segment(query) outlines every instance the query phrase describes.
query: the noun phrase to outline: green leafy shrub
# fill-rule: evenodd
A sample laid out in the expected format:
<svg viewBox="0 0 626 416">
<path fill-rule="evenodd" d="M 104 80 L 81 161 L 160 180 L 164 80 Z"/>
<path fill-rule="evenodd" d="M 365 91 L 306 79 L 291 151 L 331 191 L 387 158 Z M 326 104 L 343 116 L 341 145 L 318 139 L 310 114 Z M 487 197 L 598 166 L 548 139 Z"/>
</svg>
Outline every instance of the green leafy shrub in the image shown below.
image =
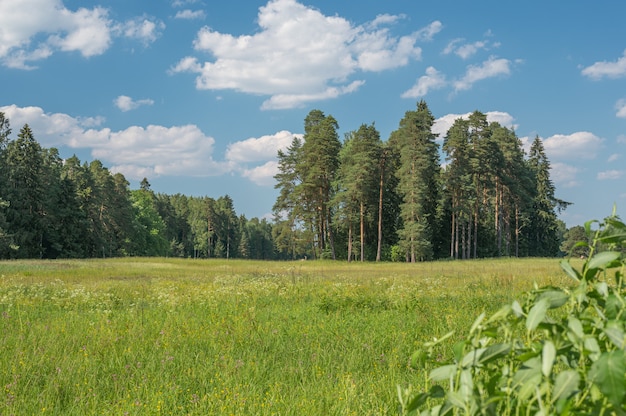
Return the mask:
<svg viewBox="0 0 626 416">
<path fill-rule="evenodd" d="M 452 358 L 445 362 L 437 361 L 436 348 L 453 334 L 426 344 L 412 356 L 412 366 L 428 373 L 429 390 L 417 393 L 411 388 L 398 387 L 401 414 L 438 415 L 563 415 L 571 414 L 626 415 L 626 288 L 624 280 L 626 236 L 626 226 L 614 213 L 603 222 L 591 221 L 584 225 L 592 243 L 580 242 L 579 246 L 588 246 L 590 255 L 579 271 L 567 260 L 560 262 L 564 272 L 576 282 L 571 288 L 550 287 L 536 288 L 527 294 L 525 301 L 508 304 L 488 318 L 483 312 L 475 321 L 464 339 L 454 345 Z"/>
</svg>

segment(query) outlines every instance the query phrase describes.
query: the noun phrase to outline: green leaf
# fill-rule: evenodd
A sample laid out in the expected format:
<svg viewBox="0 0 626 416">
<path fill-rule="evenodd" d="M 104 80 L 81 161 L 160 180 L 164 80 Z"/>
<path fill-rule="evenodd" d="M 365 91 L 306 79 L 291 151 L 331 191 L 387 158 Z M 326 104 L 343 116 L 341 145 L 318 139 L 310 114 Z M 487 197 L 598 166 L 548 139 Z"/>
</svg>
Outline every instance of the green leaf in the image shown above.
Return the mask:
<svg viewBox="0 0 626 416">
<path fill-rule="evenodd" d="M 553 403 L 562 398 L 565 399 L 569 398 L 573 393 L 577 391 L 580 378 L 579 374 L 573 370 L 565 370 L 557 375 L 554 386 L 553 390 L 552 401 Z"/>
<path fill-rule="evenodd" d="M 550 373 L 551 373 L 553 364 L 556 357 L 556 349 L 553 343 L 549 340 L 544 343 L 542 351 L 542 373 L 545 377 L 549 377 Z"/>
<path fill-rule="evenodd" d="M 606 318 L 611 320 L 616 319 L 619 313 L 624 306 L 623 303 L 624 301 L 614 294 L 611 294 L 607 297 L 604 312 L 605 310 L 605 314 Z"/>
<path fill-rule="evenodd" d="M 590 372 L 591 378 L 593 382 L 599 389 L 604 396 L 616 407 L 620 407 L 625 396 L 626 390 L 626 361 L 624 355 L 624 351 L 611 351 L 603 353 L 599 359 L 592 365 Z"/>
<path fill-rule="evenodd" d="M 531 308 L 528 314 L 526 321 L 526 328 L 530 331 L 536 329 L 539 324 L 543 321 L 546 315 L 549 305 L 548 301 L 545 299 L 541 299 Z"/>
<path fill-rule="evenodd" d="M 422 367 L 426 361 L 428 357 L 426 352 L 422 350 L 416 350 L 411 357 L 411 367 L 415 369 L 418 369 Z"/>
<path fill-rule="evenodd" d="M 604 269 L 614 267 L 620 263 L 615 264 L 620 259 L 621 253 L 614 251 L 605 251 L 596 254 L 591 257 L 588 261 L 585 266 L 585 277 L 588 281 L 594 275 L 598 269 Z"/>
<path fill-rule="evenodd" d="M 490 346 L 484 350 L 480 357 L 478 361 L 479 364 L 486 364 L 491 362 L 501 357 L 508 355 L 511 349 L 511 344 L 500 344 L 495 344 Z"/>
<path fill-rule="evenodd" d="M 512 309 L 511 305 L 507 304 L 504 305 L 504 306 L 495 313 L 488 319 L 486 323 L 490 323 L 506 317 L 511 313 Z"/>
<path fill-rule="evenodd" d="M 478 348 L 480 349 L 476 349 L 472 350 L 465 355 L 461 361 L 461 367 L 466 368 L 470 366 L 470 365 L 473 366 L 479 362 L 481 356 L 486 349 L 487 348 Z"/>
<path fill-rule="evenodd" d="M 582 340 L 584 335 L 583 328 L 582 324 L 578 318 L 574 317 L 568 317 L 568 336 L 572 342 L 577 343 Z"/>
<path fill-rule="evenodd" d="M 608 286 L 606 282 L 599 282 L 594 285 L 595 289 L 600 296 L 605 297 L 607 297 L 609 292 L 608 291 Z"/>
<path fill-rule="evenodd" d="M 517 300 L 514 300 L 511 306 L 512 310 L 518 318 L 520 318 L 525 315 L 521 306 Z"/>
<path fill-rule="evenodd" d="M 557 308 L 563 305 L 567 302 L 569 298 L 568 294 L 560 290 L 549 290 L 540 294 L 537 298 L 538 300 L 542 299 L 546 299 L 549 303 L 549 308 L 552 309 Z"/>
<path fill-rule="evenodd" d="M 621 350 L 625 347 L 626 343 L 625 334 L 620 322 L 618 321 L 611 321 L 613 322 L 608 322 L 606 327 L 604 328 L 604 332 L 607 337 L 615 346 Z"/>
<path fill-rule="evenodd" d="M 562 260 L 560 263 L 561 268 L 564 270 L 567 275 L 577 281 L 581 281 L 582 277 L 579 272 L 572 267 L 568 260 Z"/>
<path fill-rule="evenodd" d="M 429 394 L 427 393 L 421 393 L 416 396 L 406 405 L 406 409 L 404 409 L 408 412 L 415 410 L 425 403 L 428 398 L 429 398 Z"/>
<path fill-rule="evenodd" d="M 530 396 L 534 394 L 539 385 L 541 381 L 541 374 L 533 370 L 529 370 L 529 375 L 523 379 L 524 381 L 519 388 L 518 393 L 520 401 L 526 401 Z"/>
<path fill-rule="evenodd" d="M 605 251 L 596 254 L 591 258 L 587 264 L 588 268 L 602 268 L 602 269 L 616 266 L 615 261 L 620 259 L 621 253 L 617 251 Z"/>
<path fill-rule="evenodd" d="M 459 392 L 465 403 L 470 402 L 474 386 L 472 375 L 470 370 L 464 370 L 461 372 L 460 379 Z"/>
<path fill-rule="evenodd" d="M 434 369 L 430 372 L 429 377 L 432 381 L 442 381 L 450 379 L 457 369 L 457 367 L 454 363 L 450 365 L 445 365 Z"/>
<path fill-rule="evenodd" d="M 485 311 L 478 316 L 472 325 L 469 332 L 470 335 L 473 334 L 480 325 L 480 324 L 484 319 L 486 315 Z"/>
<path fill-rule="evenodd" d="M 437 385 L 433 385 L 430 390 L 430 396 L 433 398 L 441 398 L 445 397 L 445 391 L 441 386 Z"/>
<path fill-rule="evenodd" d="M 591 336 L 584 338 L 584 349 L 589 353 L 589 357 L 594 361 L 596 361 L 600 355 L 601 351 L 598 342 L 596 338 L 592 336 Z"/>
<path fill-rule="evenodd" d="M 465 402 L 463 396 L 458 392 L 450 391 L 449 393 L 448 391 L 447 399 L 449 403 L 456 407 L 461 409 L 465 408 Z"/>
</svg>

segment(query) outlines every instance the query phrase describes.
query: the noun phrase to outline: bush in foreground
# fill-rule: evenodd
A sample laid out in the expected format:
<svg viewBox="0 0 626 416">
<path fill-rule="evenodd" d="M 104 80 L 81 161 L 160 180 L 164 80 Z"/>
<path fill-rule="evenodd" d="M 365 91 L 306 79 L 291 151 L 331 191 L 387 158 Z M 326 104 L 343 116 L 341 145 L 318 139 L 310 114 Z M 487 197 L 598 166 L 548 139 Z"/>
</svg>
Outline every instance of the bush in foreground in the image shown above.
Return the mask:
<svg viewBox="0 0 626 416">
<path fill-rule="evenodd" d="M 474 322 L 465 338 L 454 346 L 453 358 L 443 363 L 436 360 L 435 347 L 453 334 L 423 345 L 412 357 L 412 366 L 427 371 L 431 387 L 428 391 L 417 393 L 411 388 L 397 387 L 402 415 L 550 415 L 583 414 L 626 415 L 626 286 L 624 280 L 626 237 L 626 225 L 614 214 L 602 222 L 590 221 L 584 226 L 593 244 L 578 243 L 589 246 L 590 255 L 579 271 L 566 260 L 561 261 L 563 271 L 577 282 L 572 288 L 546 287 L 538 288 L 528 293 L 523 304 L 516 301 L 506 305 L 488 318 L 483 312 Z"/>
</svg>

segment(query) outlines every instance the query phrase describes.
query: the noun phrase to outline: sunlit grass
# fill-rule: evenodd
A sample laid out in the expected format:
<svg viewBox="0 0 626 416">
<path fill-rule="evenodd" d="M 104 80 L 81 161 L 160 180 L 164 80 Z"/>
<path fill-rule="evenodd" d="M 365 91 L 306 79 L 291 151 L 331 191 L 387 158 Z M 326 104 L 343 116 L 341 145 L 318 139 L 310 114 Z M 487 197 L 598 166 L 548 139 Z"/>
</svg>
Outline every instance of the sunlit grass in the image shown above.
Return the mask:
<svg viewBox="0 0 626 416">
<path fill-rule="evenodd" d="M 408 264 L 351 264 L 335 262 L 272 262 L 127 258 L 123 259 L 0 262 L 0 414 L 257 414 L 397 414 L 396 384 L 420 384 L 425 377 L 406 365 L 419 343 L 454 330 L 462 333 L 481 311 L 492 311 L 536 284 L 568 284 L 554 259 L 494 260 Z M 448 346 L 440 354 L 450 354 Z"/>
</svg>

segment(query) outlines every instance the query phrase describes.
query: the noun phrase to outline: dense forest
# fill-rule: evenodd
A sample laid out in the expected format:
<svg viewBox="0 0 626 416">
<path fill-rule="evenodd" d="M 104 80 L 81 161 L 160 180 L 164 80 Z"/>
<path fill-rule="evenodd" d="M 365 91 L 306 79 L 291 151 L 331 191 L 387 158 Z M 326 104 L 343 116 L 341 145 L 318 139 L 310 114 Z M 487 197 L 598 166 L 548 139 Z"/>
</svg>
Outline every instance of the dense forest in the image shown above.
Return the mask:
<svg viewBox="0 0 626 416">
<path fill-rule="evenodd" d="M 206 258 L 297 259 L 391 260 L 412 262 L 443 258 L 462 259 L 505 256 L 557 256 L 565 227 L 556 215 L 569 204 L 557 198 L 549 173 L 550 165 L 541 140 L 536 137 L 527 156 L 515 131 L 488 120 L 485 114 L 476 111 L 467 119 L 457 119 L 444 137 L 442 147 L 432 130 L 435 119 L 423 100 L 414 111 L 407 111 L 386 142 L 382 140 L 374 124 L 362 125 L 339 140 L 337 119 L 313 109 L 304 120 L 304 139 L 295 138 L 287 149 L 278 152 L 279 170 L 275 177 L 278 194 L 271 221 L 237 215 L 231 197 L 210 198 L 154 193 L 145 177 L 138 190 L 131 190 L 122 173 L 113 174 L 98 160 L 82 163 L 76 156 L 63 160 L 55 148 L 42 148 L 28 125 L 24 125 L 12 141 L 10 121 L 0 112 L 0 258 L 72 258 L 126 256 L 160 256 Z"/>
</svg>

